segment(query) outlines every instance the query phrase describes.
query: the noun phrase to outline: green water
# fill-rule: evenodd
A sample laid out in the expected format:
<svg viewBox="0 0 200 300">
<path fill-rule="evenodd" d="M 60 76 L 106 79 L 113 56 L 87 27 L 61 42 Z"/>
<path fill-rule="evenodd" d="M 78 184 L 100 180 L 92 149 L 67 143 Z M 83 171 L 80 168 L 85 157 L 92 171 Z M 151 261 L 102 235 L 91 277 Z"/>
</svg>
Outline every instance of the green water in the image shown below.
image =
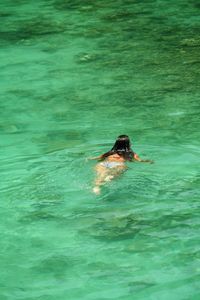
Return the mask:
<svg viewBox="0 0 200 300">
<path fill-rule="evenodd" d="M 143 300 L 200 300 L 200 226 L 199 215 L 200 181 L 199 156 L 200 152 L 199 89 L 200 4 L 196 0 L 157 1 L 111 0 L 81 1 L 76 0 L 32 1 L 22 0 L 14 1 L 8 0 L 0 4 L 0 63 L 1 67 L 0 76 L 1 91 L 0 102 L 0 168 L 1 172 L 0 189 L 0 223 L 1 235 L 0 258 L 0 300 L 101 300 L 106 299 Z M 91 192 L 94 176 L 94 161 L 85 162 L 88 156 L 98 155 L 110 149 L 118 134 L 128 134 L 133 142 L 133 148 L 141 157 L 154 159 L 154 165 L 128 163 L 129 170 L 116 180 L 106 185 L 98 197 Z"/>
</svg>

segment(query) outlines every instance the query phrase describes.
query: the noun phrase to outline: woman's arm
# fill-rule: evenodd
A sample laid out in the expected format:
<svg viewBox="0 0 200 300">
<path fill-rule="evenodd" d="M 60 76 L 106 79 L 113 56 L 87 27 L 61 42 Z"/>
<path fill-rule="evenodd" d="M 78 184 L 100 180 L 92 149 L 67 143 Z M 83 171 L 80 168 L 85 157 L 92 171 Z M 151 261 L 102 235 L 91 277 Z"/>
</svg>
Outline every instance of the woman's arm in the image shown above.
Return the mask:
<svg viewBox="0 0 200 300">
<path fill-rule="evenodd" d="M 135 152 L 133 155 L 134 160 L 141 162 L 155 163 L 154 162 L 153 160 L 145 159 L 141 159 Z"/>
<path fill-rule="evenodd" d="M 113 154 L 113 151 L 109 151 L 97 157 L 93 157 L 87 159 L 91 160 L 103 160 L 107 157 Z"/>
<path fill-rule="evenodd" d="M 102 155 L 101 155 L 97 157 L 89 157 L 88 160 L 101 160 L 102 159 Z"/>
</svg>

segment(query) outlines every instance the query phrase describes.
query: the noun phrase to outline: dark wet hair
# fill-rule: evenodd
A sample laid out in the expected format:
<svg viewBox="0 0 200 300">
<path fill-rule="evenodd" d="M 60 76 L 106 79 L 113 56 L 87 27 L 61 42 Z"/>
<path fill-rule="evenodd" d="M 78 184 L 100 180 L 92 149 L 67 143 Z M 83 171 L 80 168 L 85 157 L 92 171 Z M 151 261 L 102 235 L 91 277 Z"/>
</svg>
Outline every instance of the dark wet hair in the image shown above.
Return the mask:
<svg viewBox="0 0 200 300">
<path fill-rule="evenodd" d="M 102 159 L 104 159 L 107 157 L 116 153 L 121 156 L 126 160 L 132 161 L 131 160 L 133 159 L 134 153 L 132 149 L 131 150 L 131 145 L 129 137 L 126 135 L 120 135 L 115 142 L 111 150 L 102 155 Z"/>
</svg>

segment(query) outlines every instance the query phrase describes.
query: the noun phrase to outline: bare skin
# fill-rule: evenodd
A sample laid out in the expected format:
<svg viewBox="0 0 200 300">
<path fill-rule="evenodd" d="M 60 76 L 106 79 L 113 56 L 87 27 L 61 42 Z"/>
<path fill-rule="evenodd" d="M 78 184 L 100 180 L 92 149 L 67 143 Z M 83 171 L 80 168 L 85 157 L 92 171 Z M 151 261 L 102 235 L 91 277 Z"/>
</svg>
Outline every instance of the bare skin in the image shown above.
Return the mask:
<svg viewBox="0 0 200 300">
<path fill-rule="evenodd" d="M 126 170 L 125 160 L 120 156 L 118 154 L 114 154 L 107 157 L 107 159 L 103 161 L 106 162 L 114 162 L 121 163 L 121 165 L 118 165 L 111 168 L 104 166 L 100 163 L 96 165 L 95 169 L 96 171 L 97 177 L 95 181 L 95 185 L 93 189 L 93 192 L 97 194 L 101 193 L 100 192 L 100 186 L 101 186 L 107 182 L 111 181 L 113 179 L 118 176 L 124 171 Z"/>
<path fill-rule="evenodd" d="M 93 192 L 96 194 L 100 194 L 100 187 L 105 184 L 105 183 L 110 181 L 118 176 L 122 173 L 127 169 L 127 166 L 125 164 L 125 159 L 121 156 L 116 153 L 114 154 L 109 156 L 103 161 L 106 162 L 113 162 L 120 163 L 120 165 L 113 166 L 112 168 L 107 167 L 103 165 L 101 164 L 103 163 L 98 163 L 95 168 L 97 176 L 95 181 L 95 185 L 93 189 Z M 141 159 L 138 155 L 134 153 L 134 157 L 132 158 L 136 161 L 141 162 L 145 162 L 154 163 L 152 162 L 154 161 Z M 98 156 L 100 157 L 91 158 L 89 159 L 94 159 L 101 160 L 102 158 L 102 156 Z"/>
<path fill-rule="evenodd" d="M 92 191 L 96 194 L 100 194 L 101 190 L 101 186 L 115 178 L 124 172 L 127 168 L 125 164 L 125 159 L 121 156 L 116 153 L 113 153 L 115 154 L 109 156 L 105 159 L 102 161 L 106 163 L 113 162 L 120 163 L 120 165 L 117 165 L 110 168 L 100 162 L 95 167 L 96 174 L 95 185 Z M 153 163 L 153 161 L 148 159 L 146 160 L 142 159 L 135 153 L 134 152 L 133 159 L 135 161 L 142 162 Z M 103 156 L 97 156 L 99 157 L 89 158 L 92 160 L 101 160 Z"/>
</svg>

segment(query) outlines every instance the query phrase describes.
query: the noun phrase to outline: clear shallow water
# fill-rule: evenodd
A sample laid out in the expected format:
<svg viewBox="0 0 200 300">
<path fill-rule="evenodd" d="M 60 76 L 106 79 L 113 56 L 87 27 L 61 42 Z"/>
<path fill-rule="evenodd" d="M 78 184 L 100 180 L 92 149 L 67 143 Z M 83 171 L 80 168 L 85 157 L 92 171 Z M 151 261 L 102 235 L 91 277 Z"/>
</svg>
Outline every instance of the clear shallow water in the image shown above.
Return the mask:
<svg viewBox="0 0 200 300">
<path fill-rule="evenodd" d="M 51 300 L 58 299 L 155 299 L 163 300 L 174 299 L 199 299 L 200 268 L 199 239 L 200 230 L 199 213 L 199 85 L 199 4 L 195 1 L 144 1 L 140 3 L 132 1 L 72 1 L 60 1 L 19 1 L 14 5 L 12 0 L 1 6 L 0 53 L 1 73 L 0 120 L 1 146 L 0 150 L 1 168 L 0 192 L 1 196 L 0 224 L 1 232 L 0 289 L 1 299 Z M 120 178 L 104 187 L 101 195 L 96 197 L 91 192 L 94 175 L 93 170 L 94 162 L 85 162 L 88 156 L 99 154 L 109 149 L 117 136 L 124 133 L 131 137 L 134 150 L 143 157 L 154 159 L 155 165 L 129 164 L 129 170 Z"/>
</svg>

